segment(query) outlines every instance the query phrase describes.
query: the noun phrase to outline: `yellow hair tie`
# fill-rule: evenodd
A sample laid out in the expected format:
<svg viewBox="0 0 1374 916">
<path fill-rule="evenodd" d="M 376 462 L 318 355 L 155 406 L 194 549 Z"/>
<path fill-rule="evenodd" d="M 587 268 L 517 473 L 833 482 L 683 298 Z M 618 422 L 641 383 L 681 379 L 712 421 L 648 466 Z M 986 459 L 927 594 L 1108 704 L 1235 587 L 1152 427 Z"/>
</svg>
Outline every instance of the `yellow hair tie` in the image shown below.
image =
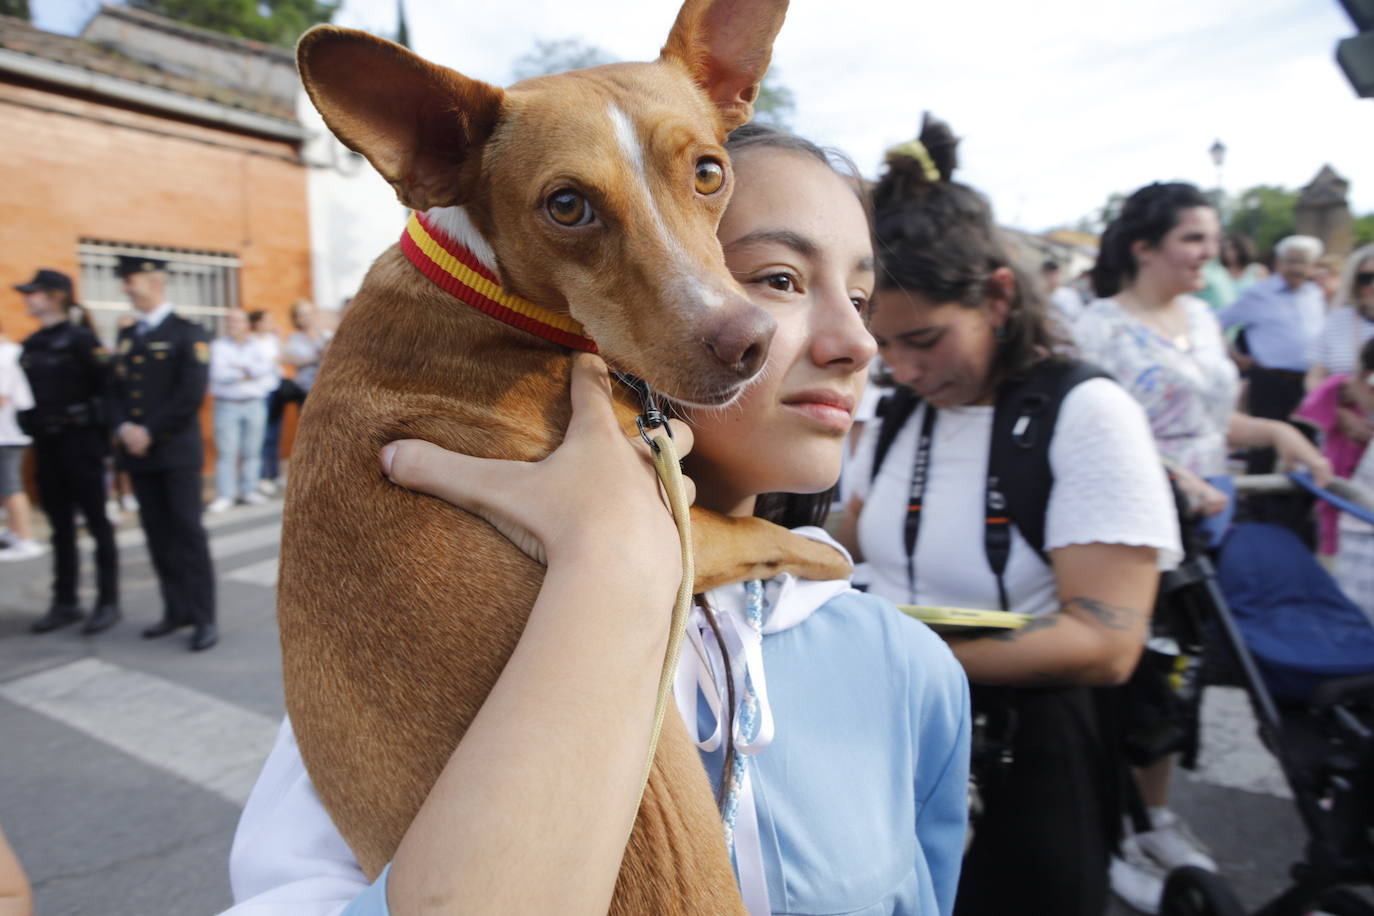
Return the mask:
<svg viewBox="0 0 1374 916">
<path fill-rule="evenodd" d="M 941 177 L 939 170 L 924 144 L 918 139 L 914 139 L 890 148 L 886 154 L 886 159 L 890 161 L 895 158 L 904 157 L 915 159 L 921 166 L 924 174 L 929 182 L 938 182 Z"/>
</svg>

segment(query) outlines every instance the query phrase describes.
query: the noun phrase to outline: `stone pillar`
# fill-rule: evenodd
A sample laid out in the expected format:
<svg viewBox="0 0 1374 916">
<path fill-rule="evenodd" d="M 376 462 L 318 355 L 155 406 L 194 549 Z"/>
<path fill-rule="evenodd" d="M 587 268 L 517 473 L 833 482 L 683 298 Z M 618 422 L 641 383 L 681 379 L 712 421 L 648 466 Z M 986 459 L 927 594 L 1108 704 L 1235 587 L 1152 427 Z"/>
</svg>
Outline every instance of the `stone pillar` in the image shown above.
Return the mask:
<svg viewBox="0 0 1374 916">
<path fill-rule="evenodd" d="M 1353 225 L 1346 197 L 1349 183 L 1332 169 L 1330 165 L 1324 165 L 1312 182 L 1301 191 L 1295 211 L 1296 233 L 1321 238 L 1328 253 L 1345 258 L 1353 249 Z"/>
</svg>

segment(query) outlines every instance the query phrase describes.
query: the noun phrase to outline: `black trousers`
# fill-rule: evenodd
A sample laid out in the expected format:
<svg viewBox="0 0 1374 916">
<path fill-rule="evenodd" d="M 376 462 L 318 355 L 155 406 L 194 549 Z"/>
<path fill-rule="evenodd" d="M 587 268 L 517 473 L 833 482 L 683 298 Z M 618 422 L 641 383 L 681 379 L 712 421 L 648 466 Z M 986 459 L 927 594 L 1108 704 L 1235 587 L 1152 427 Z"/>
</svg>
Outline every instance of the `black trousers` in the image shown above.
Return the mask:
<svg viewBox="0 0 1374 916">
<path fill-rule="evenodd" d="M 994 698 L 1011 711 L 1013 762 L 991 773 L 981 784 L 985 811 L 974 827 L 974 840 L 964 859 L 954 916 L 1102 916 L 1107 907 L 1107 872 L 1120 818 L 1117 789 L 1120 770 L 1102 732 L 1098 698 L 1090 688 L 989 690 L 975 687 L 974 709 L 981 712 Z"/>
<path fill-rule="evenodd" d="M 163 598 L 165 620 L 179 625 L 215 623 L 215 586 L 207 535 L 202 522 L 202 480 L 199 466 L 167 470 L 130 472 L 131 483 L 139 504 L 140 518 Z"/>
<path fill-rule="evenodd" d="M 1256 367 L 1251 370 L 1248 376 L 1249 381 L 1247 409 L 1251 416 L 1269 419 L 1286 420 L 1300 405 L 1304 395 L 1304 373 L 1285 370 L 1273 370 Z M 1273 472 L 1278 457 L 1272 448 L 1251 449 L 1247 458 L 1246 473 L 1251 474 L 1264 474 Z"/>
<path fill-rule="evenodd" d="M 76 605 L 79 574 L 75 513 L 79 509 L 96 544 L 97 604 L 118 604 L 118 558 L 113 529 L 105 510 L 106 487 L 104 479 L 105 433 L 100 428 L 66 430 L 56 435 L 35 438 L 36 475 L 40 504 L 51 525 L 54 556 L 54 603 Z"/>
</svg>

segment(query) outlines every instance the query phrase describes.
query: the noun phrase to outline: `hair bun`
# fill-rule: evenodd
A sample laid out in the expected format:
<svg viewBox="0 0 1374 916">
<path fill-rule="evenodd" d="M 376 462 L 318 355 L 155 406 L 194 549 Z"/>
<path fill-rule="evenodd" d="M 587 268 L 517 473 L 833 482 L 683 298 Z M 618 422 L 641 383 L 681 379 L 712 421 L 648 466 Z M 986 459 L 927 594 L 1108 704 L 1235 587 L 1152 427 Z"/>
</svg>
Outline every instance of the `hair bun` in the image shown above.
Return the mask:
<svg viewBox="0 0 1374 916">
<path fill-rule="evenodd" d="M 923 116 L 919 139 L 933 160 L 938 171 L 941 180 L 949 181 L 958 166 L 957 147 L 960 140 L 953 132 L 947 123 L 926 112 Z"/>
</svg>

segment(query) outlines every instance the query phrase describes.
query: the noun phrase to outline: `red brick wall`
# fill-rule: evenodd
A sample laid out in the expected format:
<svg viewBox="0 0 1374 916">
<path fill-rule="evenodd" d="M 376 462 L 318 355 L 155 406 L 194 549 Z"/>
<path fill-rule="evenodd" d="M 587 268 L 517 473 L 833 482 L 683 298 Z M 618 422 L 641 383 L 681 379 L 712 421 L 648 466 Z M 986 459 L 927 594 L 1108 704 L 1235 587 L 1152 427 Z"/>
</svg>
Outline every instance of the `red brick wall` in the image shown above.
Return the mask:
<svg viewBox="0 0 1374 916">
<path fill-rule="evenodd" d="M 17 341 L 36 328 L 11 285 L 27 281 L 37 267 L 51 267 L 79 279 L 77 245 L 81 237 L 231 253 L 241 258 L 240 284 L 242 305 L 274 312 L 281 328 L 289 328 L 289 306 L 296 298 L 310 298 L 310 250 L 305 171 L 292 144 L 259 139 L 15 83 L 0 83 L 0 136 L 5 136 L 5 154 L 0 157 L 0 329 Z"/>
</svg>

